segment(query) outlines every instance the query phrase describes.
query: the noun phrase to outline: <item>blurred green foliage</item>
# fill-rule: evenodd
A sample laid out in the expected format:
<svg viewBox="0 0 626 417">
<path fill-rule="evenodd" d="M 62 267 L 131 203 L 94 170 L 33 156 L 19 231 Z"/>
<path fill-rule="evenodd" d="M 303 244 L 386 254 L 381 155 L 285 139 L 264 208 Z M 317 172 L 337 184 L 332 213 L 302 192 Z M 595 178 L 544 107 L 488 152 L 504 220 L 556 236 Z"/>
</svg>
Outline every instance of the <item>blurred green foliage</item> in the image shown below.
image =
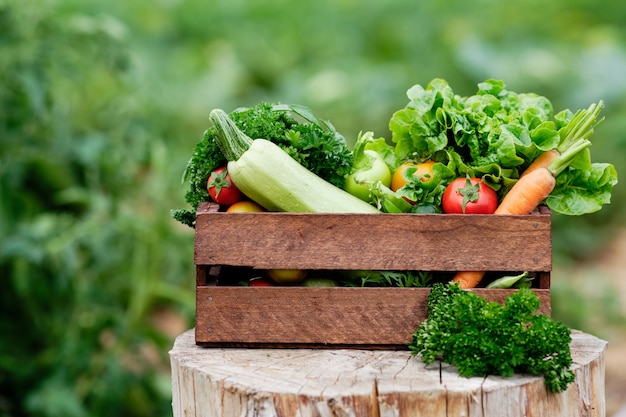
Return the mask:
<svg viewBox="0 0 626 417">
<path fill-rule="evenodd" d="M 405 92 L 414 83 L 426 84 L 434 77 L 444 78 L 461 94 L 474 93 L 476 83 L 488 78 L 503 79 L 512 91 L 533 91 L 551 98 L 556 109 L 584 107 L 603 98 L 606 119 L 593 138 L 593 158 L 613 164 L 624 173 L 626 134 L 626 15 L 621 1 L 573 1 L 391 1 L 321 0 L 314 2 L 231 0 L 137 0 L 0 0 L 0 330 L 0 416 L 171 416 L 167 353 L 173 337 L 158 318 L 170 313 L 192 327 L 194 314 L 193 233 L 170 218 L 169 209 L 185 206 L 180 178 L 196 142 L 201 138 L 211 108 L 230 110 L 268 100 L 307 105 L 352 141 L 361 130 L 374 130 L 377 136 L 389 136 L 387 126 L 392 113 L 407 103 Z M 557 261 L 583 260 L 601 252 L 614 231 L 624 225 L 624 186 L 616 186 L 612 206 L 584 218 L 554 218 L 554 248 Z"/>
</svg>

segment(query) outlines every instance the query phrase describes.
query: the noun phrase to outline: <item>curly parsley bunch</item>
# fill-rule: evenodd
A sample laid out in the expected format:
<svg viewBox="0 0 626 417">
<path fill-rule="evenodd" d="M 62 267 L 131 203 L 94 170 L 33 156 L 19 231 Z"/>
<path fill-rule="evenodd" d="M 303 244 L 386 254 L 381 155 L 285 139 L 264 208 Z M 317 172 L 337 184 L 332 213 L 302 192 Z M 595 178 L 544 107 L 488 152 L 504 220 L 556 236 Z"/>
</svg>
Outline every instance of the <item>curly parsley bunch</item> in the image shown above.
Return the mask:
<svg viewBox="0 0 626 417">
<path fill-rule="evenodd" d="M 546 388 L 552 392 L 564 391 L 569 383 L 574 382 L 574 374 L 571 370 L 572 360 L 570 349 L 571 333 L 568 327 L 543 314 L 536 314 L 540 303 L 538 297 L 529 289 L 520 289 L 509 296 L 504 305 L 488 301 L 472 292 L 463 290 L 456 284 L 438 284 L 434 285 L 428 299 L 428 319 L 419 325 L 409 346 L 414 355 L 420 354 L 424 363 L 429 364 L 438 359 L 456 366 L 460 375 L 465 377 L 493 375 L 510 376 L 515 373 L 530 373 L 544 376 Z"/>
</svg>

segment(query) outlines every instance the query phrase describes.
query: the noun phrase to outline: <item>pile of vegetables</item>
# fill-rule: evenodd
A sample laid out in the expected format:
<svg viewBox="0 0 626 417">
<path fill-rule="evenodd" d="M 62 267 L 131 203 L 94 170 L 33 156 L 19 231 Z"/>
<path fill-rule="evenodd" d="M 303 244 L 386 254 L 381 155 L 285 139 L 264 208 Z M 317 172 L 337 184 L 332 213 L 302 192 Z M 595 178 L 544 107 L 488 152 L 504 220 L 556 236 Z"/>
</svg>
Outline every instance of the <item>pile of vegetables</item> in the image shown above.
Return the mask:
<svg viewBox="0 0 626 417">
<path fill-rule="evenodd" d="M 207 180 L 211 172 L 229 163 L 228 147 L 242 135 L 252 140 L 262 138 L 274 143 L 301 165 L 323 180 L 367 202 L 386 213 L 494 213 L 494 201 L 500 205 L 525 172 L 536 171 L 537 166 L 549 169 L 555 181 L 549 192 L 536 195 L 555 212 L 568 215 L 580 215 L 595 212 L 610 201 L 611 192 L 618 179 L 612 164 L 592 162 L 589 149 L 594 128 L 603 120 L 598 118 L 604 103 L 600 102 L 573 113 L 566 109 L 555 114 L 551 103 L 547 98 L 531 93 L 517 93 L 507 90 L 501 80 L 488 80 L 479 84 L 475 95 L 459 97 L 443 79 L 434 79 L 425 88 L 417 84 L 407 91 L 408 104 L 393 114 L 389 124 L 391 139 L 375 138 L 373 132 L 360 133 L 351 152 L 345 140 L 328 121 L 319 121 L 309 109 L 302 106 L 263 103 L 248 109 L 238 109 L 216 122 L 216 116 L 197 146 L 182 179 L 190 183 L 186 198 L 192 209 L 172 211 L 175 219 L 193 227 L 193 216 L 200 202 L 209 200 Z M 500 210 L 510 213 L 529 210 L 510 206 Z M 225 123 L 232 123 L 235 127 L 224 134 Z M 243 154 L 230 155 L 231 163 Z M 219 131 L 225 139 L 218 146 Z M 520 198 L 510 199 L 520 205 Z"/>
<path fill-rule="evenodd" d="M 296 105 L 274 104 L 262 102 L 253 107 L 236 109 L 228 116 L 244 134 L 251 138 L 264 138 L 276 144 L 300 164 L 323 179 L 338 187 L 343 187 L 345 177 L 351 169 L 354 158 L 343 137 L 329 121 L 320 120 L 306 107 Z M 185 199 L 191 208 L 171 210 L 173 218 L 185 225 L 195 228 L 195 219 L 196 211 L 200 203 L 211 201 L 208 190 L 208 179 L 213 171 L 226 166 L 227 160 L 216 141 L 216 129 L 211 125 L 204 133 L 202 139 L 197 143 L 183 175 L 182 182 L 188 186 Z"/>
<path fill-rule="evenodd" d="M 416 84 L 407 91 L 408 104 L 394 113 L 389 121 L 390 141 L 369 131 L 359 133 L 352 151 L 330 122 L 318 120 L 310 110 L 301 106 L 262 103 L 249 109 L 239 109 L 229 114 L 217 108 L 210 113 L 211 124 L 196 147 L 182 180 L 189 183 L 186 199 L 193 209 L 171 211 L 175 219 L 195 228 L 195 212 L 201 202 L 212 200 L 224 211 L 259 211 L 377 213 L 442 213 L 460 215 L 483 214 L 530 214 L 542 203 L 558 214 L 581 215 L 594 212 L 610 202 L 612 189 L 618 176 L 612 164 L 592 162 L 590 148 L 595 127 L 603 120 L 598 117 L 604 105 L 601 101 L 574 113 L 566 109 L 555 114 L 549 99 L 535 94 L 509 92 L 501 80 L 488 80 L 479 84 L 475 95 L 464 97 L 457 95 L 443 79 L 435 79 L 425 87 Z M 427 363 L 438 359 L 456 365 L 462 376 L 503 375 L 526 372 L 544 375 L 547 389 L 554 392 L 563 391 L 572 380 L 569 328 L 537 312 L 540 299 L 529 289 L 532 278 L 527 271 L 493 280 L 488 288 L 518 288 L 502 306 L 464 289 L 479 286 L 485 273 L 481 271 L 462 271 L 443 278 L 430 271 L 334 271 L 336 276 L 315 277 L 315 271 L 291 270 L 268 270 L 264 277 L 252 276 L 243 285 L 378 286 L 431 287 L 428 303 L 428 317 L 416 331 L 409 347 Z"/>
<path fill-rule="evenodd" d="M 444 79 L 434 79 L 425 87 L 416 84 L 407 91 L 408 104 L 392 114 L 389 124 L 391 138 L 375 137 L 372 131 L 360 132 L 351 151 L 345 140 L 328 121 L 320 120 L 304 106 L 263 103 L 227 114 L 218 108 L 210 113 L 211 124 L 197 145 L 182 179 L 190 185 L 186 197 L 191 209 L 172 210 L 174 218 L 191 227 L 195 227 L 195 212 L 201 202 L 213 200 L 227 211 L 264 211 L 382 213 L 515 214 L 528 214 L 544 203 L 554 212 L 569 215 L 581 215 L 597 211 L 610 202 L 612 188 L 617 182 L 617 174 L 612 164 L 592 162 L 590 148 L 595 127 L 603 120 L 598 117 L 604 105 L 602 100 L 576 112 L 564 109 L 556 114 L 549 99 L 533 93 L 517 93 L 507 90 L 501 80 L 487 80 L 479 84 L 476 94 L 465 97 L 456 95 Z M 340 281 L 346 285 L 381 285 L 396 282 L 432 285 L 437 279 L 412 279 L 419 271 L 361 271 L 359 276 L 342 274 Z M 464 288 L 476 287 L 483 281 L 484 271 L 461 271 L 452 279 Z M 529 280 L 504 280 L 523 287 Z M 388 273 L 400 274 L 401 280 L 390 279 Z"/>
<path fill-rule="evenodd" d="M 491 192 L 480 199 L 480 192 L 470 197 L 446 191 L 451 182 L 464 178 L 476 178 L 496 192 L 497 201 L 501 202 L 527 169 L 536 161 L 548 167 L 551 158 L 558 157 L 551 170 L 557 180 L 552 190 L 542 200 L 555 212 L 568 215 L 580 215 L 594 212 L 609 202 L 612 189 L 618 179 L 613 165 L 602 163 L 592 163 L 588 149 L 595 126 L 602 121 L 598 116 L 603 106 L 602 102 L 574 113 L 567 109 L 555 114 L 549 99 L 531 93 L 519 94 L 506 90 L 503 81 L 489 80 L 479 84 L 476 95 L 465 97 L 456 96 L 445 80 L 435 79 L 425 88 L 417 85 L 408 90 L 409 104 L 393 114 L 389 125 L 392 135 L 393 155 L 385 144 L 380 143 L 375 146 L 382 155 L 390 155 L 387 159 L 400 185 L 391 185 L 394 196 L 376 186 L 374 196 L 387 211 L 443 213 L 446 203 L 453 205 L 452 212 L 459 208 L 451 199 L 465 200 L 465 210 L 474 210 L 475 204 L 490 203 L 494 198 Z M 391 203 L 398 194 L 411 202 L 410 207 L 400 202 L 394 207 Z M 470 212 L 492 214 L 494 205 L 485 204 L 492 208 Z M 529 210 L 518 208 L 522 215 Z"/>
</svg>

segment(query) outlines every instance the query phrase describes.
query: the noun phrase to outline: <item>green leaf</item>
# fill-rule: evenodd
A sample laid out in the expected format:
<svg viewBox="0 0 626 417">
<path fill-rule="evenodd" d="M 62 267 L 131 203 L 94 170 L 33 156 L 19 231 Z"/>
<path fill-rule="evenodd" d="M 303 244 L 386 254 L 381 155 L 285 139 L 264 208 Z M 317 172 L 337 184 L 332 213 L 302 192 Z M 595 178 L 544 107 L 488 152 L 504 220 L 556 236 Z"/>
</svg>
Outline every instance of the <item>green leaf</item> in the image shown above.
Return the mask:
<svg viewBox="0 0 626 417">
<path fill-rule="evenodd" d="M 567 169 L 557 176 L 557 184 L 554 190 L 546 200 L 547 205 L 555 212 L 567 215 L 580 215 L 592 213 L 601 209 L 604 204 L 609 204 L 611 199 L 612 190 L 618 181 L 618 177 L 617 172 L 612 164 L 604 163 L 593 163 L 590 170 L 571 169 Z"/>
<path fill-rule="evenodd" d="M 554 121 L 544 121 L 531 129 L 530 134 L 532 142 L 538 150 L 545 151 L 555 148 L 559 143 L 560 137 L 556 128 Z"/>
<path fill-rule="evenodd" d="M 518 166 L 524 163 L 525 159 L 517 155 L 518 146 L 516 145 L 526 146 L 530 145 L 530 139 L 523 130 L 517 128 L 519 126 L 507 125 L 502 125 L 500 133 L 495 141 L 493 141 L 489 148 L 489 156 L 493 156 L 502 166 L 511 167 Z"/>
<path fill-rule="evenodd" d="M 505 83 L 501 80 L 489 79 L 485 81 L 478 84 L 478 95 L 482 95 L 489 94 L 494 96 L 498 96 L 503 92 L 505 88 Z"/>
<path fill-rule="evenodd" d="M 414 147 L 410 131 L 412 125 L 419 115 L 417 111 L 409 108 L 405 108 L 394 112 L 389 123 L 389 128 L 392 134 L 392 141 L 396 144 L 395 151 L 399 160 L 411 159 L 414 151 Z"/>
</svg>

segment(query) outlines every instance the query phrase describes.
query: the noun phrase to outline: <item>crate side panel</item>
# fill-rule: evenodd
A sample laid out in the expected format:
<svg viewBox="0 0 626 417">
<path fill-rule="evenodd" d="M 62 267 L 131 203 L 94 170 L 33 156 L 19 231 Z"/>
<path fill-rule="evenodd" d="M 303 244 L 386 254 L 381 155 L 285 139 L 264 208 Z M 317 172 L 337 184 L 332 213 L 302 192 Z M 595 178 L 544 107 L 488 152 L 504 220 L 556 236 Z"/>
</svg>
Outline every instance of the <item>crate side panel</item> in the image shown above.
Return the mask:
<svg viewBox="0 0 626 417">
<path fill-rule="evenodd" d="M 406 289 L 402 292 L 384 288 L 337 288 L 267 287 L 248 288 L 244 287 L 198 287 L 197 292 L 197 310 L 196 325 L 197 339 L 204 342 L 215 342 L 279 344 L 283 343 L 302 344 L 366 345 L 370 344 L 389 345 L 407 345 L 419 323 L 425 319 L 428 289 Z"/>
<path fill-rule="evenodd" d="M 429 289 L 419 288 L 313 288 L 291 287 L 215 287 L 197 287 L 196 340 L 198 344 L 233 346 L 309 346 L 326 347 L 339 346 L 368 347 L 381 346 L 406 348 L 419 324 L 427 318 L 426 305 Z M 476 289 L 475 292 L 489 300 L 502 303 L 514 290 L 504 290 Z M 551 311 L 549 290 L 534 290 L 541 302 L 540 312 L 549 315 Z"/>
<path fill-rule="evenodd" d="M 427 270 L 459 270 L 548 271 L 552 269 L 550 214 L 535 214 L 526 216 L 444 215 L 379 215 L 279 213 L 220 213 L 198 212 L 196 228 L 194 260 L 196 264 L 213 265 L 236 265 L 260 268 Z"/>
</svg>

